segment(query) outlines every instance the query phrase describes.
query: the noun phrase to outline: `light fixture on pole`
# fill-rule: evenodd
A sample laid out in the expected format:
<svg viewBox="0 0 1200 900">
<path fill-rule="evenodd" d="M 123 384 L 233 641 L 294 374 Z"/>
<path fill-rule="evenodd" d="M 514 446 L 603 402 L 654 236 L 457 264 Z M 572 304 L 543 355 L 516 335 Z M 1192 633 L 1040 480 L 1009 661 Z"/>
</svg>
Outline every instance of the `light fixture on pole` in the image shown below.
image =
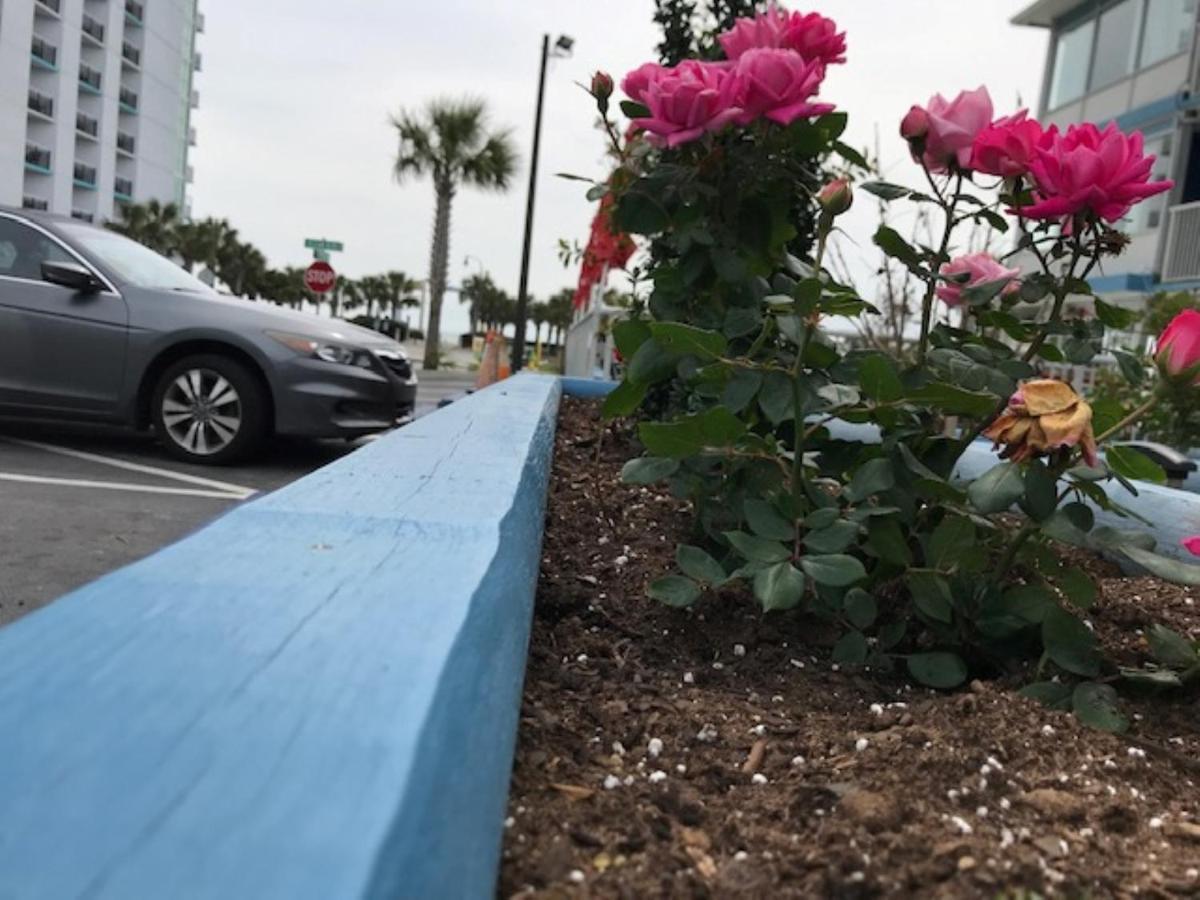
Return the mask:
<svg viewBox="0 0 1200 900">
<path fill-rule="evenodd" d="M 559 35 L 551 48 L 550 34 L 544 34 L 542 43 L 533 141 L 530 165 L 530 173 L 518 294 L 515 329 L 511 360 L 511 370 L 515 373 L 523 367 L 525 344 L 525 326 L 528 309 L 528 280 L 539 151 L 547 65 L 549 58 L 564 58 L 570 55 L 574 40 L 567 35 Z"/>
</svg>

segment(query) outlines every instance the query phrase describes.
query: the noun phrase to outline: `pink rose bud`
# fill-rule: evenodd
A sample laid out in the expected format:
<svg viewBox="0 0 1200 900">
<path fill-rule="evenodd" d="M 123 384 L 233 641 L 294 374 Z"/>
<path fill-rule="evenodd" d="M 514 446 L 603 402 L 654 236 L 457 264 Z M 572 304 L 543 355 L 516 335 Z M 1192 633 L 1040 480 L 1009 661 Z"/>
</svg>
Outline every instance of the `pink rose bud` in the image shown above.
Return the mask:
<svg viewBox="0 0 1200 900">
<path fill-rule="evenodd" d="M 1156 360 L 1159 368 L 1164 377 L 1175 381 L 1195 382 L 1200 381 L 1200 313 L 1195 310 L 1184 310 L 1169 323 L 1157 341 Z"/>
<path fill-rule="evenodd" d="M 923 139 L 927 135 L 929 128 L 929 122 L 927 113 L 921 106 L 913 105 L 901 121 L 900 133 L 903 138 L 910 142 Z"/>
<path fill-rule="evenodd" d="M 1200 535 L 1195 535 L 1182 539 L 1181 544 L 1193 555 L 1200 556 Z"/>
<path fill-rule="evenodd" d="M 602 71 L 598 71 L 592 76 L 591 87 L 591 93 L 598 100 L 606 100 L 612 95 L 614 88 L 614 83 L 612 77 L 607 73 Z"/>
<path fill-rule="evenodd" d="M 825 214 L 832 218 L 841 215 L 850 209 L 853 201 L 853 195 L 850 183 L 847 179 L 841 178 L 829 182 L 820 190 L 816 196 L 817 201 Z"/>
</svg>

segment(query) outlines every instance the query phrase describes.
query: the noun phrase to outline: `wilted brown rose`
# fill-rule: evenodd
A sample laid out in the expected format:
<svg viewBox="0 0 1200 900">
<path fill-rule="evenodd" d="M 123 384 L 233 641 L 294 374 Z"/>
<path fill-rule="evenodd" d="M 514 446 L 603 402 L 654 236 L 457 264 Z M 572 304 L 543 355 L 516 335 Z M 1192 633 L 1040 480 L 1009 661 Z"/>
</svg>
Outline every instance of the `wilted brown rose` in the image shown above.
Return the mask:
<svg viewBox="0 0 1200 900">
<path fill-rule="evenodd" d="M 1092 426 L 1092 409 L 1068 384 L 1052 379 L 1036 379 L 1024 383 L 1011 397 L 1005 410 L 983 434 L 1005 449 L 1001 456 L 1019 462 L 1064 447 L 1080 446 L 1085 460 L 1090 467 L 1097 465 L 1096 444 Z"/>
</svg>

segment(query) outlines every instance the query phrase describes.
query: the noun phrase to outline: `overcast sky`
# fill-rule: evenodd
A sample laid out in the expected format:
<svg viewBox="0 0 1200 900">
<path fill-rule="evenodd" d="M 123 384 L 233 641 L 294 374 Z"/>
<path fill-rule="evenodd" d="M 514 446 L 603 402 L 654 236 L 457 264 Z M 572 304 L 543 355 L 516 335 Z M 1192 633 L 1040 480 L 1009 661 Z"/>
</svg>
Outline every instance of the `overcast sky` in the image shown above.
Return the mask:
<svg viewBox="0 0 1200 900">
<path fill-rule="evenodd" d="M 572 58 L 553 62 L 548 77 L 530 287 L 538 298 L 574 283 L 578 273 L 564 269 L 555 254 L 558 239 L 585 241 L 593 209 L 583 196 L 585 186 L 554 177 L 557 171 L 604 177 L 603 145 L 589 98 L 576 86 L 599 67 L 619 76 L 652 56 L 659 35 L 651 20 L 652 0 L 420 0 L 200 0 L 207 28 L 198 41 L 204 65 L 196 83 L 202 97 L 195 118 L 193 214 L 227 218 L 277 266 L 306 264 L 303 238 L 321 236 L 345 241 L 346 253 L 333 255 L 333 266 L 352 277 L 395 268 L 420 278 L 427 277 L 433 189 L 426 180 L 397 186 L 390 175 L 396 140 L 388 113 L 441 96 L 479 95 L 488 102 L 496 127 L 510 127 L 521 152 L 521 168 L 509 194 L 460 192 L 453 209 L 450 278 L 453 284 L 481 264 L 501 286 L 516 294 L 541 34 L 568 34 L 576 40 Z M 851 113 L 848 141 L 862 148 L 872 143 L 878 126 L 889 179 L 914 183 L 917 175 L 895 134 L 899 119 L 912 103 L 986 83 L 1000 113 L 1014 110 L 1019 99 L 1036 108 L 1047 38 L 1045 31 L 1007 24 L 1027 0 L 828 0 L 790 7 L 832 16 L 848 34 L 848 64 L 831 68 L 821 98 Z M 869 204 L 859 203 L 848 227 L 867 256 L 874 215 Z M 465 319 L 451 295 L 443 333 L 465 330 Z"/>
</svg>

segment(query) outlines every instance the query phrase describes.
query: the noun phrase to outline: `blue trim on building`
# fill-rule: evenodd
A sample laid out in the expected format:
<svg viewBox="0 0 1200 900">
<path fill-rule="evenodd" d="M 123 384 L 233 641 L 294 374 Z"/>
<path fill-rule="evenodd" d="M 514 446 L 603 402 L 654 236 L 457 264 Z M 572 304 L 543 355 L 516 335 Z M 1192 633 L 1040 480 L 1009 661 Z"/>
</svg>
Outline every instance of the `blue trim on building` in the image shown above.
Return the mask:
<svg viewBox="0 0 1200 900">
<path fill-rule="evenodd" d="M 1175 94 L 1127 111 L 1113 119 L 1121 130 L 1128 131 L 1136 129 L 1152 133 L 1174 127 L 1176 115 L 1189 110 L 1200 108 L 1200 96 L 1192 96 L 1182 91 Z M 1156 128 L 1157 124 L 1163 127 Z"/>
<path fill-rule="evenodd" d="M 54 63 L 39 56 L 35 53 L 31 53 L 31 61 L 35 66 L 56 72 L 58 71 L 58 66 Z"/>
<path fill-rule="evenodd" d="M 27 161 L 24 164 L 25 170 L 38 174 L 48 175 L 53 173 L 51 167 L 44 167 Z"/>
<path fill-rule="evenodd" d="M 1153 275 L 1146 273 L 1127 273 L 1115 275 L 1097 276 L 1088 279 L 1088 283 L 1097 293 L 1134 292 L 1144 292 L 1149 291 L 1153 288 L 1155 280 Z"/>
<path fill-rule="evenodd" d="M 0 629 L 0 881 L 22 897 L 168 898 L 476 898 L 494 894 L 536 581 L 560 381 L 525 373 L 460 400 L 268 496 L 242 505 L 196 534 Z"/>
</svg>

